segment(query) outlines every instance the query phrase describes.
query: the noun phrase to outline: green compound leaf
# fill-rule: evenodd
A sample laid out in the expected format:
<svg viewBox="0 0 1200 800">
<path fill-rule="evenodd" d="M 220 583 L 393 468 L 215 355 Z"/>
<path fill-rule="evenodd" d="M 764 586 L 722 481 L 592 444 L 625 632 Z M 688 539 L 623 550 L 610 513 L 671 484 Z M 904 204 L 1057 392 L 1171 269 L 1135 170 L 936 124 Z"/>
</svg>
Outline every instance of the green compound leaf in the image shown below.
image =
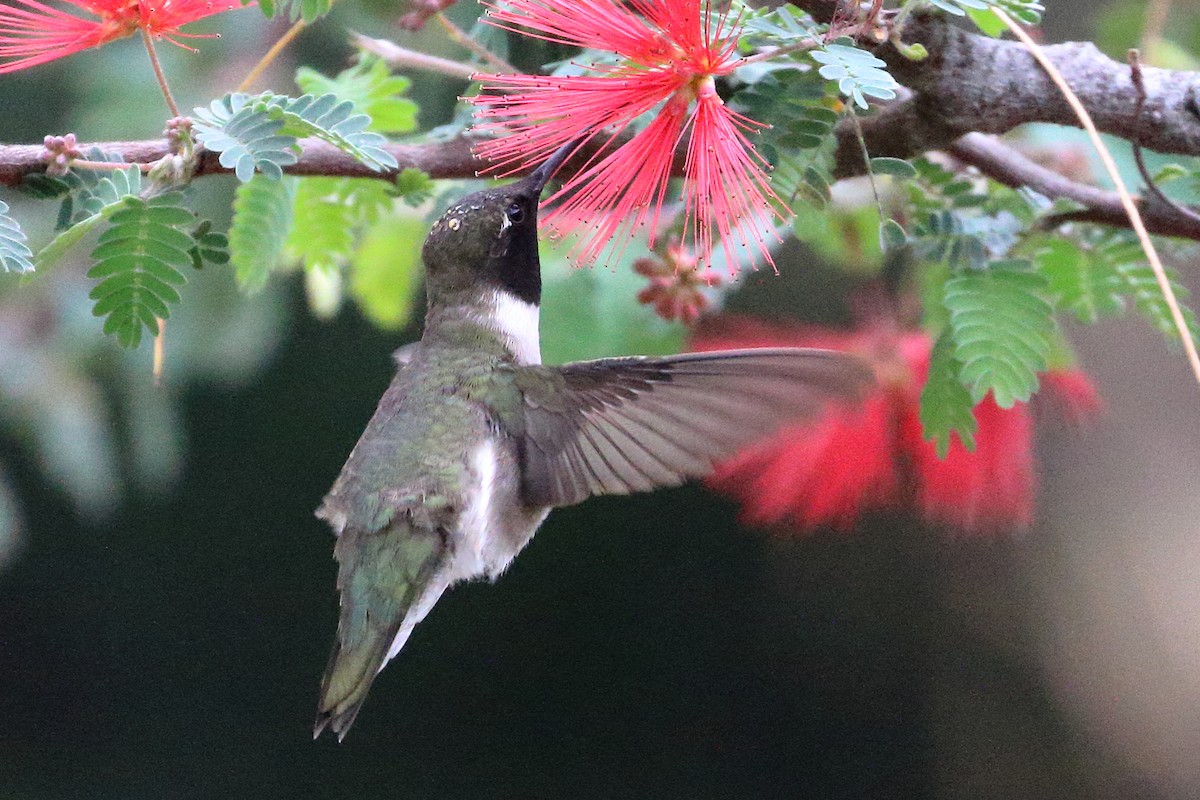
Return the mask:
<svg viewBox="0 0 1200 800">
<path fill-rule="evenodd" d="M 824 79 L 836 81 L 840 92 L 864 110 L 868 108 L 867 97 L 882 99 L 894 99 L 900 86 L 886 70 L 886 63 L 871 54 L 848 43 L 849 39 L 840 39 L 838 43 L 827 44 L 809 52 L 811 58 L 821 65 L 818 71 Z"/>
<path fill-rule="evenodd" d="M 775 8 L 752 8 L 742 5 L 734 15 L 741 14 L 743 34 L 738 44 L 746 51 L 767 47 L 777 47 L 794 43 L 800 40 L 816 38 L 827 29 L 828 25 L 817 25 L 808 13 L 788 4 Z"/>
<path fill-rule="evenodd" d="M 294 22 L 298 19 L 303 19 L 306 24 L 311 24 L 329 12 L 333 0 L 259 0 L 258 4 L 264 15 L 268 18 L 286 14 L 290 20 Z M 243 0 L 243 5 L 248 4 L 248 0 Z"/>
<path fill-rule="evenodd" d="M 7 273 L 12 272 L 23 274 L 34 271 L 33 254 L 27 243 L 27 238 L 17 221 L 9 215 L 9 207 L 7 203 L 0 201 L 0 268 Z"/>
<path fill-rule="evenodd" d="M 177 193 L 169 193 L 146 200 L 130 196 L 121 201 L 122 207 L 109 216 L 109 227 L 102 233 L 92 254 L 95 263 L 87 276 L 99 281 L 88 296 L 95 302 L 92 314 L 105 317 L 104 332 L 114 336 L 123 347 L 134 348 L 140 343 L 143 329 L 156 332 L 159 319 L 169 319 L 171 305 L 179 302 L 180 296 L 176 288 L 186 282 L 181 269 L 192 264 L 190 252 L 193 238 L 179 228 L 195 224 L 195 216 L 181 205 L 182 197 Z"/>
<path fill-rule="evenodd" d="M 296 163 L 297 140 L 294 136 L 281 134 L 285 122 L 268 114 L 260 107 L 259 98 L 236 93 L 211 102 L 208 108 L 195 108 L 193 118 L 196 139 L 207 149 L 220 153 L 219 160 L 221 165 L 234 170 L 238 180 L 248 182 L 257 171 L 273 180 L 282 178 L 282 168 Z"/>
<path fill-rule="evenodd" d="M 932 351 L 928 378 L 920 398 L 920 416 L 925 438 L 935 443 L 939 458 L 946 458 L 953 435 L 957 435 L 967 451 L 975 448 L 974 435 L 977 429 L 977 423 L 973 413 L 974 401 L 960 379 L 962 366 L 955 356 L 955 344 L 948 330 L 939 337 Z"/>
<path fill-rule="evenodd" d="M 387 141 L 381 134 L 368 130 L 373 122 L 367 114 L 356 112 L 354 102 L 340 99 L 334 94 L 325 94 L 318 97 L 306 94 L 298 98 L 291 98 L 275 95 L 263 95 L 255 101 L 255 108 L 264 111 L 270 119 L 283 122 L 285 133 L 298 137 L 311 136 L 328 142 L 375 171 L 394 169 L 398 166 L 396 159 L 383 148 Z"/>
<path fill-rule="evenodd" d="M 992 12 L 994 8 L 1007 13 L 1017 20 L 1030 25 L 1040 25 L 1042 14 L 1045 10 L 1045 6 L 1034 0 L 927 0 L 931 5 L 957 16 L 969 16 L 983 32 L 991 36 L 997 36 L 1008 27 Z"/>
<path fill-rule="evenodd" d="M 381 328 L 398 330 L 409 322 L 417 297 L 422 275 L 419 246 L 427 227 L 421 218 L 406 216 L 382 217 L 367 230 L 353 256 L 349 276 L 349 294 L 368 319 Z"/>
<path fill-rule="evenodd" d="M 1121 294 L 1125 287 L 1123 281 L 1111 265 L 1091 256 L 1076 242 L 1060 239 L 1051 239 L 1034 257 L 1035 268 L 1047 279 L 1047 293 L 1054 301 L 1057 308 L 1072 314 L 1082 322 L 1090 324 L 1105 316 L 1117 316 L 1123 312 L 1125 304 Z"/>
<path fill-rule="evenodd" d="M 431 198 L 435 187 L 434 183 L 427 173 L 419 169 L 410 167 L 401 171 L 397 176 L 395 186 L 396 194 L 403 199 L 406 204 L 412 207 L 418 207 Z"/>
<path fill-rule="evenodd" d="M 357 236 L 363 227 L 376 221 L 393 204 L 393 196 L 389 186 L 380 180 L 319 177 L 306 177 L 298 179 L 293 208 L 293 224 L 284 245 L 285 252 L 290 259 L 299 260 L 306 269 L 337 270 L 349 262 L 354 249 Z"/>
<path fill-rule="evenodd" d="M 392 74 L 380 58 L 368 56 L 355 66 L 343 71 L 333 78 L 329 78 L 310 68 L 302 67 L 296 72 L 296 82 L 303 92 L 310 95 L 332 94 L 344 101 L 348 101 L 372 119 L 368 130 L 395 134 L 411 132 L 416 129 L 418 106 L 413 101 L 400 96 L 407 91 L 411 83 L 408 78 Z"/>
<path fill-rule="evenodd" d="M 85 236 L 119 210 L 125 207 L 125 200 L 136 196 L 142 189 L 142 175 L 136 166 L 126 170 L 113 172 L 100 177 L 81 170 L 78 174 L 70 173 L 62 179 L 72 187 L 60 213 L 60 220 L 68 224 L 52 241 L 37 254 L 35 264 L 40 270 L 51 267 Z"/>
<path fill-rule="evenodd" d="M 962 219 L 950 211 L 942 211 L 929 214 L 924 221 L 914 228 L 914 238 L 922 257 L 933 262 L 946 264 L 955 270 L 975 270 L 984 268 L 988 255 L 987 247 L 978 236 L 966 230 Z"/>
<path fill-rule="evenodd" d="M 1053 346 L 1055 327 L 1051 305 L 1045 298 L 1048 283 L 1024 261 L 993 262 L 986 270 L 971 270 L 952 277 L 945 285 L 944 303 L 949 315 L 948 333 L 954 342 L 954 357 L 961 365 L 959 376 L 976 404 L 991 391 L 998 406 L 1008 408 L 1018 401 L 1026 401 L 1038 388 L 1038 372 L 1044 370 Z"/>
<path fill-rule="evenodd" d="M 345 190 L 344 181 L 336 178 L 302 178 L 297 181 L 293 204 L 293 223 L 284 244 L 288 258 L 298 260 L 308 269 L 336 270 L 347 260 L 354 247 L 355 210 Z"/>
<path fill-rule="evenodd" d="M 264 286 L 270 273 L 279 265 L 284 244 L 292 224 L 293 203 L 295 191 L 295 179 L 271 180 L 263 175 L 259 175 L 238 187 L 233 204 L 234 215 L 229 234 L 229 252 L 239 284 L 248 291 L 256 291 Z"/>
<path fill-rule="evenodd" d="M 1108 234 L 1100 242 L 1091 244 L 1051 239 L 1036 255 L 1035 266 L 1048 282 L 1048 291 L 1059 309 L 1072 313 L 1083 322 L 1091 323 L 1102 317 L 1122 315 L 1130 305 L 1169 340 L 1177 342 L 1179 338 L 1177 327 L 1157 280 L 1137 241 L 1130 234 Z M 1194 311 L 1184 302 L 1190 294 L 1172 270 L 1167 270 L 1167 276 L 1193 339 L 1200 342 L 1200 332 Z"/>
<path fill-rule="evenodd" d="M 221 265 L 229 263 L 230 259 L 228 238 L 224 233 L 212 231 L 212 222 L 204 219 L 191 233 L 192 245 L 189 251 L 192 258 L 192 265 L 194 269 L 201 270 L 206 263 Z"/>
<path fill-rule="evenodd" d="M 1169 340 L 1179 342 L 1179 333 L 1172 314 L 1152 269 L 1148 263 L 1135 261 L 1122 261 L 1113 265 L 1125 291 L 1130 296 L 1137 311 Z M 1168 269 L 1167 276 L 1193 341 L 1200 343 L 1200 333 L 1194 311 L 1184 303 L 1190 294 L 1187 288 L 1180 284 L 1175 273 Z"/>
<path fill-rule="evenodd" d="M 873 173 L 902 178 L 913 178 L 917 176 L 917 171 L 913 164 L 903 159 L 888 157 L 876 157 L 870 159 L 869 164 L 870 168 Z"/>
</svg>

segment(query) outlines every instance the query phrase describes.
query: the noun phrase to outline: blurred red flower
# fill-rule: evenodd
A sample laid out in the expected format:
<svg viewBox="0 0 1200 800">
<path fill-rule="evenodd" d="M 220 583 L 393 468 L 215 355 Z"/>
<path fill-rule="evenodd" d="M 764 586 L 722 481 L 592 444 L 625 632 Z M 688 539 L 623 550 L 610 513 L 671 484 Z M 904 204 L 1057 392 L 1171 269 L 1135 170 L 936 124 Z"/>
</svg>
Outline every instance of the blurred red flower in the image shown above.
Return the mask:
<svg viewBox="0 0 1200 800">
<path fill-rule="evenodd" d="M 667 191 L 677 144 L 687 138 L 683 193 L 684 230 L 703 267 L 710 267 L 715 237 L 719 237 L 731 272 L 743 259 L 772 261 L 764 236 L 784 205 L 770 188 L 764 159 L 755 152 L 746 135 L 763 126 L 729 109 L 716 92 L 714 77 L 730 74 L 740 61 L 736 53 L 738 26 L 703 0 L 511 0 L 503 5 L 489 5 L 489 21 L 506 29 L 523 30 L 551 42 L 610 51 L 621 58 L 616 65 L 590 65 L 591 75 L 553 76 L 477 74 L 483 93 L 471 99 L 482 122 L 476 129 L 499 137 L 476 146 L 477 153 L 506 174 L 538 164 L 561 146 L 582 136 L 616 139 L 640 116 L 654 111 L 653 121 L 603 158 L 593 160 L 550 199 L 560 201 L 543 220 L 552 235 L 582 234 L 573 254 L 584 262 L 595 261 L 610 241 L 626 242 L 636 228 L 648 226 L 651 248 Z"/>
<path fill-rule="evenodd" d="M 215 14 L 243 7 L 241 0 L 64 0 L 59 5 L 73 6 L 97 18 L 85 18 L 35 0 L 8 0 L 0 9 L 0 58 L 6 61 L 0 65 L 0 75 L 45 63 L 143 31 L 152 36 L 178 44 L 176 37 L 194 36 L 180 32 L 181 26 Z"/>
<path fill-rule="evenodd" d="M 1001 410 L 989 396 L 974 408 L 978 427 L 973 452 L 954 439 L 945 460 L 938 458 L 934 445 L 923 438 L 919 414 L 920 393 L 929 369 L 932 342 L 924 332 L 900 331 L 879 321 L 859 330 L 837 330 L 813 326 L 774 324 L 750 318 L 726 316 L 704 323 L 692 341 L 692 350 L 779 346 L 821 347 L 857 353 L 875 366 L 878 388 L 860 407 L 833 407 L 816 422 L 793 426 L 718 465 L 707 485 L 742 502 L 744 521 L 761 526 L 786 522 L 804 530 L 823 526 L 850 529 L 865 511 L 911 509 L 928 520 L 968 533 L 993 533 L 1028 527 L 1032 521 L 1036 485 L 1033 466 L 1033 417 L 1028 404 Z M 1092 382 L 1079 370 L 1052 370 L 1043 374 L 1041 397 L 1048 396 L 1075 422 L 1095 414 L 1101 403 Z"/>
</svg>

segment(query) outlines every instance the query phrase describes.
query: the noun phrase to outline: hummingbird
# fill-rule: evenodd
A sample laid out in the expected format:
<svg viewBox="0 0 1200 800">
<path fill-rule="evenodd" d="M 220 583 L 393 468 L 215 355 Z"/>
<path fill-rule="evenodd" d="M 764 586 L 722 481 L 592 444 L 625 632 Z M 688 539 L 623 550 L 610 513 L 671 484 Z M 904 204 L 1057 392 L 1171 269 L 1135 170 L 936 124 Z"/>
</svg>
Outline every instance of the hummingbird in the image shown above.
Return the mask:
<svg viewBox="0 0 1200 800">
<path fill-rule="evenodd" d="M 821 350 L 775 349 L 704 352 L 662 357 L 620 357 L 550 366 L 541 364 L 538 323 L 541 285 L 537 230 L 539 196 L 548 180 L 574 149 L 574 142 L 560 149 L 524 179 L 469 195 L 435 222 L 422 248 L 428 305 L 422 339 L 398 356 L 399 369 L 317 513 L 334 529 L 341 615 L 319 698 L 313 738 L 329 727 L 341 742 L 356 718 L 376 676 L 398 652 L 445 591 L 457 582 L 480 578 L 496 579 L 530 540 L 552 508 L 576 504 L 593 495 L 624 494 L 674 486 L 709 473 L 713 463 L 786 424 L 819 413 L 828 402 L 857 400 L 872 380 L 871 370 L 853 357 Z"/>
</svg>

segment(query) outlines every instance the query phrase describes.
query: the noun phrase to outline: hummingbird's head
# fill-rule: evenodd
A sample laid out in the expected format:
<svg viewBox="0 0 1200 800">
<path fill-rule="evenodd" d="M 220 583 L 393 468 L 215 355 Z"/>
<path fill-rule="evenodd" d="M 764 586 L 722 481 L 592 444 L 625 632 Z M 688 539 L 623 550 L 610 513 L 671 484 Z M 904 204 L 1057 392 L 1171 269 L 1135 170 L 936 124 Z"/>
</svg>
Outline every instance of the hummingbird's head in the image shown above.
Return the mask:
<svg viewBox="0 0 1200 800">
<path fill-rule="evenodd" d="M 452 207 L 433 225 L 422 250 L 430 301 L 434 302 L 481 289 L 503 290 L 525 302 L 536 306 L 540 302 L 541 284 L 537 231 L 539 197 L 549 178 L 574 150 L 579 142 L 571 142 L 556 152 L 525 178 L 502 186 L 473 193 Z"/>
</svg>

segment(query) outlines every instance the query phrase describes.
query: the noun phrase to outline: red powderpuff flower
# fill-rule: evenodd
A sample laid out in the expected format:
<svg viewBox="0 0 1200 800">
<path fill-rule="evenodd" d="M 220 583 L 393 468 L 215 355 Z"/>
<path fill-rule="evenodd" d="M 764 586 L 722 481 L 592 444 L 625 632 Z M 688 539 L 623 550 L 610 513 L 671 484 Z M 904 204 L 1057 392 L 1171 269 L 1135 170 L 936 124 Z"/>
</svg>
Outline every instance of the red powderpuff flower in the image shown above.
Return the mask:
<svg viewBox="0 0 1200 800">
<path fill-rule="evenodd" d="M 35 0 L 8 0 L 0 9 L 0 58 L 6 61 L 0 65 L 0 75 L 45 63 L 143 31 L 150 35 L 183 46 L 174 38 L 194 36 L 180 32 L 181 26 L 215 14 L 243 7 L 240 0 L 64 0 L 68 4 L 93 15 L 95 19 L 81 17 Z"/>
<path fill-rule="evenodd" d="M 665 201 L 677 144 L 687 139 L 683 192 L 684 229 L 705 268 L 711 265 L 714 237 L 719 237 L 731 272 L 743 260 L 773 263 L 763 234 L 787 208 L 769 186 L 766 161 L 753 149 L 747 135 L 764 126 L 728 108 L 716 92 L 714 78 L 729 74 L 741 62 L 735 53 L 739 26 L 704 0 L 515 0 L 501 6 L 489 6 L 489 21 L 508 30 L 523 30 L 551 42 L 611 51 L 622 59 L 618 65 L 591 65 L 592 76 L 476 75 L 484 90 L 472 100 L 482 121 L 477 130 L 499 136 L 477 146 L 477 154 L 506 175 L 540 163 L 558 148 L 582 136 L 616 139 L 640 116 L 654 111 L 652 122 L 603 158 L 592 160 L 550 199 L 559 202 L 543 220 L 552 235 L 578 234 L 582 238 L 572 254 L 584 262 L 595 261 L 610 241 L 625 243 L 637 228 L 648 227 L 651 248 Z"/>
<path fill-rule="evenodd" d="M 1032 521 L 1035 486 L 1033 463 L 1033 416 L 1025 403 L 1003 410 L 989 396 L 974 408 L 978 427 L 973 452 L 954 439 L 945 459 L 938 458 L 934 445 L 924 439 L 919 418 L 920 392 L 928 372 L 932 343 L 924 332 L 900 332 L 881 323 L 856 331 L 840 331 L 800 325 L 774 325 L 747 318 L 726 317 L 705 326 L 691 343 L 694 350 L 775 346 L 821 347 L 852 352 L 867 358 L 876 368 L 878 389 L 857 408 L 833 407 L 817 421 L 793 426 L 718 465 L 708 484 L 742 502 L 745 521 L 763 526 L 787 521 L 803 529 L 824 526 L 849 529 L 865 511 L 912 509 L 926 519 L 966 532 L 988 533 L 1028 527 Z M 1076 422 L 1099 411 L 1099 399 L 1087 376 L 1076 370 L 1052 370 L 1043 375 L 1042 393 L 1067 410 L 1066 416 Z"/>
</svg>

